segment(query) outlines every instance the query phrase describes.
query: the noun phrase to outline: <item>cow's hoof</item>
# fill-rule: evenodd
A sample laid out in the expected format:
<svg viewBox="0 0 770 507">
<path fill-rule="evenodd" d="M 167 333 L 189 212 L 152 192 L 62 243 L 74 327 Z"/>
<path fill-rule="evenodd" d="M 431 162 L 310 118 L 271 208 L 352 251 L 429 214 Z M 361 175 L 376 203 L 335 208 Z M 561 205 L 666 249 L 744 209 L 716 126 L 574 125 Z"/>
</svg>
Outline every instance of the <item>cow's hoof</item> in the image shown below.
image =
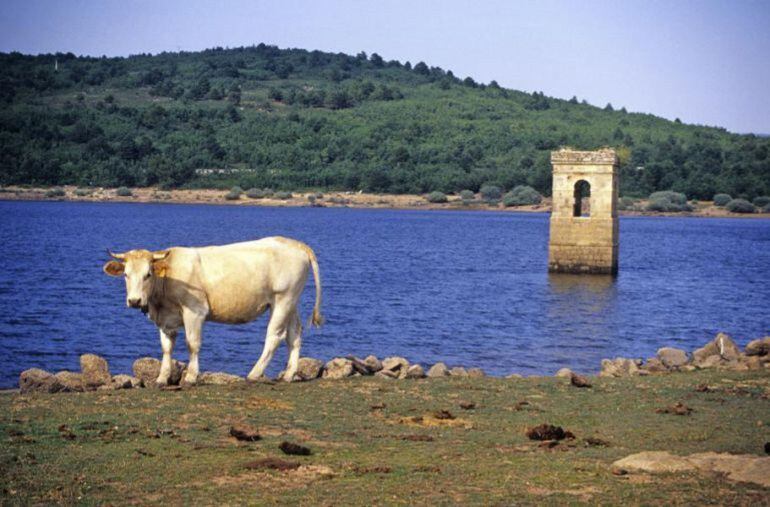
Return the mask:
<svg viewBox="0 0 770 507">
<path fill-rule="evenodd" d="M 158 389 L 162 389 L 168 386 L 168 382 L 166 381 L 159 381 L 157 380 L 149 386 Z"/>
<path fill-rule="evenodd" d="M 195 386 L 196 384 L 197 386 L 197 380 L 195 381 L 190 381 L 185 379 L 179 383 L 182 388 L 190 388 Z"/>
<path fill-rule="evenodd" d="M 297 375 L 293 375 L 289 376 L 288 375 L 283 375 L 285 376 L 281 377 L 281 380 L 288 383 L 292 382 L 298 379 Z"/>
<path fill-rule="evenodd" d="M 248 383 L 257 384 L 275 384 L 275 381 L 263 375 L 264 376 L 254 377 L 247 377 L 246 380 Z"/>
</svg>

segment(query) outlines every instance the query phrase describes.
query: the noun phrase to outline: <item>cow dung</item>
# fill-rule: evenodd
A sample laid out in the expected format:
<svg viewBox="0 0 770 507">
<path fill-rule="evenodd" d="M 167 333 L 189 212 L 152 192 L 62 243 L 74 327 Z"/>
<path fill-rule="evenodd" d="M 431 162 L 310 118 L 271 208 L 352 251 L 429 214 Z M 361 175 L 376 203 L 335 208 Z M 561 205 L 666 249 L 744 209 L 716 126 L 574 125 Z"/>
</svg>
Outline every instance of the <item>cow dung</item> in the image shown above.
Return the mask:
<svg viewBox="0 0 770 507">
<path fill-rule="evenodd" d="M 286 441 L 283 441 L 279 446 L 280 450 L 289 455 L 298 455 L 307 456 L 311 454 L 311 450 L 307 447 L 297 444 Z"/>
<path fill-rule="evenodd" d="M 253 442 L 262 439 L 257 430 L 249 426 L 242 424 L 231 426 L 230 431 L 230 435 L 241 441 L 246 441 Z"/>
<path fill-rule="evenodd" d="M 270 469 L 282 471 L 297 470 L 301 465 L 297 462 L 287 461 L 277 458 L 269 457 L 246 463 L 242 466 L 249 469 Z"/>
<path fill-rule="evenodd" d="M 538 440 L 542 441 L 547 440 L 561 440 L 568 437 L 571 433 L 566 431 L 561 427 L 548 424 L 543 424 L 531 428 L 526 431 L 526 436 L 531 440 Z"/>
</svg>

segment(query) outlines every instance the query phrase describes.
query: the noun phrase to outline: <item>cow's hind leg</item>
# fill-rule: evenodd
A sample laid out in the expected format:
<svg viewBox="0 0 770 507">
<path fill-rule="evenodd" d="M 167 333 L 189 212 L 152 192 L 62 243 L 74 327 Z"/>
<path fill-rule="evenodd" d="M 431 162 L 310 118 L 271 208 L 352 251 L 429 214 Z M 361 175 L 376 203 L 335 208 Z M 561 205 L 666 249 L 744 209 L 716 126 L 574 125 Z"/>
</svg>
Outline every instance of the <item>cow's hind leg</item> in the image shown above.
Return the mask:
<svg viewBox="0 0 770 507">
<path fill-rule="evenodd" d="M 156 380 L 156 384 L 160 386 L 164 386 L 168 384 L 171 370 L 171 357 L 177 334 L 177 330 L 165 329 L 160 328 L 160 339 L 163 355 L 159 374 Z"/>
<path fill-rule="evenodd" d="M 263 374 L 281 341 L 286 340 L 293 310 L 293 305 L 276 302 L 271 314 L 267 329 L 264 347 L 261 356 L 246 378 L 251 381 L 257 381 Z"/>
<path fill-rule="evenodd" d="M 283 379 L 288 382 L 291 382 L 298 368 L 298 361 L 300 356 L 302 327 L 298 313 L 295 308 L 290 319 L 287 337 L 287 343 L 289 350 L 287 365 Z"/>
</svg>

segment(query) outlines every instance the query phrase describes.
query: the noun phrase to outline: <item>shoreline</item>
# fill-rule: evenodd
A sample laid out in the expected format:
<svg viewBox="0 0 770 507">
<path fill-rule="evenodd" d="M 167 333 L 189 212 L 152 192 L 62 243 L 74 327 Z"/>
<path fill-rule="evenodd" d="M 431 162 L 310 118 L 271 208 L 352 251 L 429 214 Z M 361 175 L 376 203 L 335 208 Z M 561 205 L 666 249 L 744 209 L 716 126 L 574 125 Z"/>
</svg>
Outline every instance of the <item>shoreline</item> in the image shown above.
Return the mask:
<svg viewBox="0 0 770 507">
<path fill-rule="evenodd" d="M 409 194 L 375 194 L 346 191 L 292 193 L 290 198 L 280 199 L 275 197 L 255 199 L 243 195 L 237 200 L 225 200 L 226 191 L 213 189 L 176 190 L 161 190 L 155 187 L 131 188 L 132 196 L 118 196 L 116 190 L 101 187 L 90 189 L 83 195 L 76 195 L 77 186 L 56 187 L 64 190 L 65 195 L 51 197 L 46 195 L 50 188 L 37 187 L 25 188 L 17 186 L 0 187 L 0 201 L 57 201 L 80 202 L 113 202 L 147 204 L 196 204 L 273 207 L 315 207 L 369 209 L 467 211 L 493 211 L 515 213 L 551 213 L 550 198 L 544 198 L 542 204 L 525 206 L 505 207 L 500 203 L 491 205 L 477 199 L 470 202 L 464 202 L 457 196 L 449 195 L 447 203 L 429 203 L 423 195 Z M 729 218 L 770 218 L 770 213 L 733 213 L 715 206 L 710 201 L 700 201 L 693 212 L 658 212 L 623 210 L 618 212 L 618 216 Z"/>
</svg>

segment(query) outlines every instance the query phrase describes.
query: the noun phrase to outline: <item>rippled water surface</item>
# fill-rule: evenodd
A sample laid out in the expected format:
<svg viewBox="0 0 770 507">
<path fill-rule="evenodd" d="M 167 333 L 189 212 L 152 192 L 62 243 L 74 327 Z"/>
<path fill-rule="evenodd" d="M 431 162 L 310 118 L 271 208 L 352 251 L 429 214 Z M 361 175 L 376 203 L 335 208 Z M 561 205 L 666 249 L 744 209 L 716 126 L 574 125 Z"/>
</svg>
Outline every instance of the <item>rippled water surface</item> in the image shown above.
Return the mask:
<svg viewBox="0 0 770 507">
<path fill-rule="evenodd" d="M 547 275 L 548 215 L 487 212 L 404 211 L 143 204 L 40 202 L 0 202 L 0 244 L 3 251 L 0 281 L 0 387 L 15 386 L 20 371 L 29 367 L 78 370 L 78 355 L 89 351 L 108 358 L 113 372 L 129 372 L 134 358 L 161 355 L 156 328 L 140 312 L 125 308 L 123 281 L 104 276 L 105 249 L 156 248 L 228 243 L 279 234 L 304 240 L 318 252 L 323 280 L 325 326 L 304 336 L 303 355 L 324 358 L 349 354 L 401 355 L 426 365 L 437 361 L 484 368 L 489 373 L 552 373 L 563 365 L 587 372 L 597 372 L 601 358 L 618 356 L 648 357 L 665 344 L 694 349 L 722 329 L 742 343 L 770 333 L 770 221 L 749 219 L 621 218 L 620 275 L 616 278 Z M 207 323 L 201 356 L 201 369 L 247 374 L 261 351 L 267 317 L 241 327 Z M 282 345 L 268 372 L 274 374 L 282 369 L 287 355 Z M 310 282 L 303 299 L 303 319 L 308 316 L 314 294 Z M 186 360 L 184 341 L 178 340 L 175 356 Z"/>
</svg>

